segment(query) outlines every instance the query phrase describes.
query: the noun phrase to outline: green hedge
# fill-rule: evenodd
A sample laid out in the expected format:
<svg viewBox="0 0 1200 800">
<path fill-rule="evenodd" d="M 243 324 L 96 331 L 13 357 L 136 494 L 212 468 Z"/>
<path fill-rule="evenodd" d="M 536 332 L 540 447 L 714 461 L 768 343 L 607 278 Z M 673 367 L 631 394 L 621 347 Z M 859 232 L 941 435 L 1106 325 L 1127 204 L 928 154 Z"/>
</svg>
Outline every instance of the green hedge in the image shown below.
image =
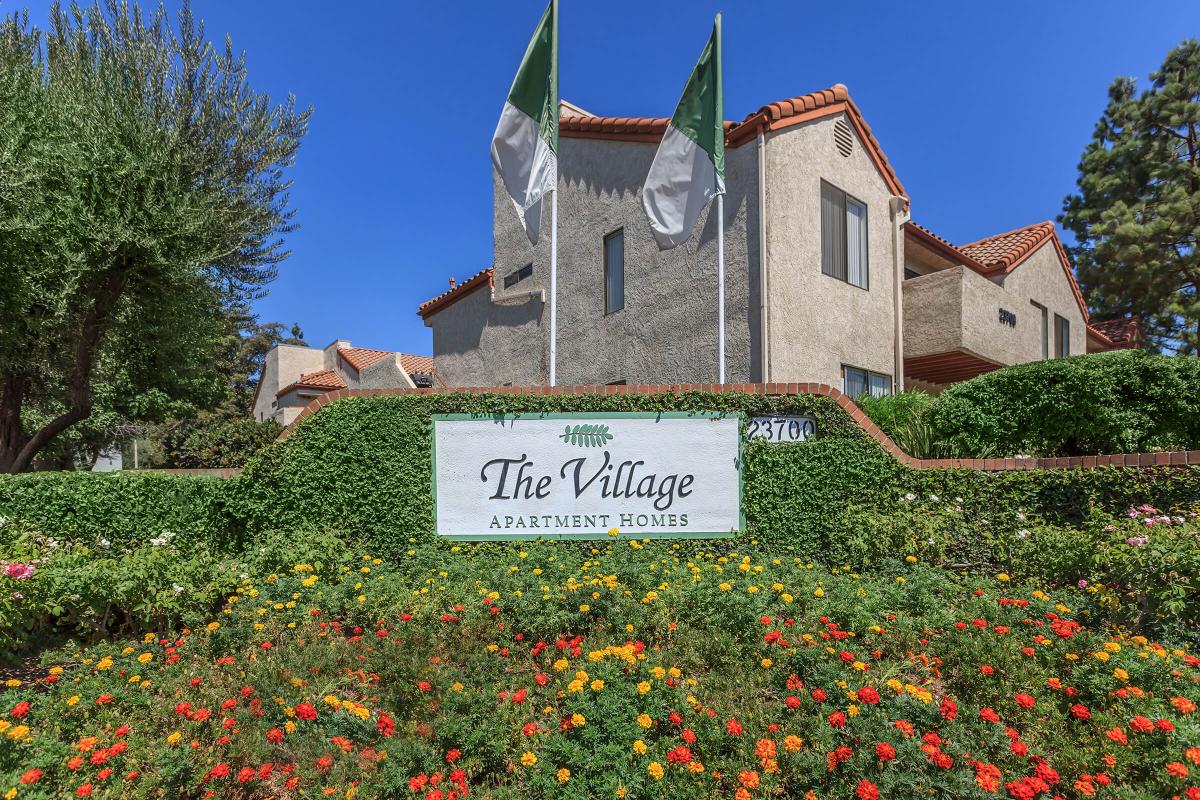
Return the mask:
<svg viewBox="0 0 1200 800">
<path fill-rule="evenodd" d="M 0 478 L 0 515 L 37 526 L 46 533 L 92 541 L 98 538 L 148 540 L 164 530 L 218 537 L 233 542 L 270 531 L 295 532 L 336 529 L 360 538 L 380 555 L 397 555 L 414 539 L 433 535 L 433 503 L 429 492 L 431 413 L 534 413 L 544 411 L 739 411 L 745 415 L 808 414 L 817 420 L 818 439 L 798 444 L 749 443 L 745 449 L 745 502 L 747 537 L 814 560 L 852 560 L 855 550 L 847 545 L 846 509 L 865 506 L 884 510 L 902 503 L 906 494 L 958 498 L 974 525 L 954 531 L 957 550 L 970 557 L 993 527 L 1013 528 L 1016 509 L 1053 523 L 1079 521 L 1095 506 L 1116 514 L 1130 504 L 1150 501 L 1165 507 L 1200 501 L 1200 468 L 1055 470 L 988 473 L 971 470 L 911 470 L 893 459 L 830 398 L 809 395 L 779 396 L 691 393 L 679 395 L 480 395 L 459 393 L 351 398 L 331 404 L 301 423 L 288 439 L 273 444 L 252 461 L 239 478 L 229 480 L 143 475 L 40 474 Z"/>
<path fill-rule="evenodd" d="M 1125 350 L 1015 365 L 951 386 L 937 398 L 924 417 L 935 437 L 949 452 L 963 456 L 1076 455 L 1200 449 L 1200 358 L 1152 356 L 1142 351 Z"/>
<path fill-rule="evenodd" d="M 235 482 L 216 478 L 143 473 L 42 472 L 0 476 L 0 517 L 7 522 L 0 530 L 0 544 L 8 539 L 4 534 L 23 526 L 60 541 L 94 545 L 105 540 L 116 546 L 141 544 L 167 532 L 178 535 L 180 543 L 200 538 L 220 547 L 234 548 L 239 544 L 236 519 L 228 513 L 230 500 L 237 488 Z"/>
</svg>

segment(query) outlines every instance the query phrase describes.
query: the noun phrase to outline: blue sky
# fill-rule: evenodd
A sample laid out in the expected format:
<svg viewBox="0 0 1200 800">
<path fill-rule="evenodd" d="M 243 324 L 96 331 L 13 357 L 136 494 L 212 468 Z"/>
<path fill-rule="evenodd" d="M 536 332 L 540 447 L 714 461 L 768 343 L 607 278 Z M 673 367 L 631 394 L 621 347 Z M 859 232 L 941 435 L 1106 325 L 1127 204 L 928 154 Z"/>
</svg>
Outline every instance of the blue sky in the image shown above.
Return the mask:
<svg viewBox="0 0 1200 800">
<path fill-rule="evenodd" d="M 1055 216 L 1074 183 L 1078 159 L 1106 102 L 1106 88 L 1117 74 L 1146 78 L 1179 40 L 1200 35 L 1200 6 L 1194 0 L 1021 2 L 807 3 L 792 0 L 560 0 L 560 88 L 563 97 L 604 116 L 669 116 L 718 10 L 723 10 L 726 117 L 738 120 L 767 102 L 845 83 L 913 199 L 914 219 L 957 244 Z M 312 126 L 292 173 L 299 230 L 289 238 L 293 256 L 281 266 L 279 279 L 257 308 L 264 321 L 298 322 L 314 346 L 342 336 L 361 346 L 429 354 L 431 335 L 414 312 L 419 303 L 445 290 L 449 276 L 464 278 L 489 265 L 492 253 L 489 140 L 517 64 L 545 3 L 541 0 L 490 2 L 370 2 L 314 0 L 192 0 L 212 39 L 231 35 L 235 48 L 246 50 L 253 85 L 281 97 L 289 91 L 314 108 Z M 49 4 L 31 2 L 32 17 L 42 23 Z"/>
</svg>

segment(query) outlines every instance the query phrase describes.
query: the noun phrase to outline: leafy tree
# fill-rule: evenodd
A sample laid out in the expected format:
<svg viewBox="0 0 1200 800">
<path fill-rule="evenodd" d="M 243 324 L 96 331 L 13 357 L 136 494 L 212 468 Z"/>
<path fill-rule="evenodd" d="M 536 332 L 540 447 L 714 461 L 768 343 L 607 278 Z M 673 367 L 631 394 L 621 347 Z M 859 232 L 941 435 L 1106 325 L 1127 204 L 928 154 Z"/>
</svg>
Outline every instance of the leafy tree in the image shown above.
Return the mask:
<svg viewBox="0 0 1200 800">
<path fill-rule="evenodd" d="M 296 110 L 293 97 L 278 105 L 248 84 L 244 55 L 210 45 L 186 2 L 173 22 L 163 5 L 148 14 L 117 0 L 86 7 L 53 5 L 46 33 L 31 27 L 25 14 L 0 21 L 0 443 L 0 472 L 23 471 L 50 441 L 94 413 L 100 382 L 111 388 L 114 411 L 132 419 L 164 418 L 176 407 L 210 403 L 223 392 L 219 365 L 228 309 L 259 297 L 288 253 L 281 238 L 293 228 L 285 170 L 293 161 L 312 112 Z"/>
<path fill-rule="evenodd" d="M 1060 222 L 1075 235 L 1077 243 L 1071 250 L 1090 306 L 1101 317 L 1141 314 L 1151 349 L 1182 354 L 1200 354 L 1200 131 L 1200 42 L 1188 39 L 1169 53 L 1161 69 L 1151 74 L 1151 87 L 1138 95 L 1133 78 L 1118 78 L 1109 89 L 1109 103 L 1079 164 L 1078 193 L 1066 197 Z"/>
</svg>

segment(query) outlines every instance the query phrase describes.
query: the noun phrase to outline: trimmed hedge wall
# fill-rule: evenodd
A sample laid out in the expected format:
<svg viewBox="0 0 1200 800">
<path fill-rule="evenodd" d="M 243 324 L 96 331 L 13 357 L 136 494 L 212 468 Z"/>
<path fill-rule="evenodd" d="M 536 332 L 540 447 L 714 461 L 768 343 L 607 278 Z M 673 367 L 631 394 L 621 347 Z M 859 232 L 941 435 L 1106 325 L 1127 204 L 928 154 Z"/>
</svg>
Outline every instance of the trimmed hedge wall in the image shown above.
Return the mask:
<svg viewBox="0 0 1200 800">
<path fill-rule="evenodd" d="M 234 481 L 211 477 L 181 476 L 147 473 L 37 472 L 0 476 L 0 517 L 36 530 L 56 539 L 95 543 L 105 539 L 115 545 L 143 543 L 166 531 L 174 532 L 183 541 L 200 538 L 220 546 L 237 547 L 238 521 L 228 511 L 237 489 Z M 17 526 L 6 524 L 0 531 L 0 542 L 4 541 L 4 532 Z"/>
<path fill-rule="evenodd" d="M 689 392 L 678 395 L 528 395 L 440 393 L 348 398 L 331 404 L 301 422 L 288 438 L 265 449 L 238 478 L 229 480 L 149 475 L 35 474 L 0 478 L 0 515 L 34 525 L 47 534 L 88 540 L 149 539 L 164 531 L 215 537 L 232 544 L 270 530 L 300 533 L 331 528 L 359 536 L 379 555 L 398 555 L 413 538 L 433 535 L 433 503 L 429 493 L 431 413 L 534 413 L 544 411 L 741 411 L 746 417 L 767 414 L 807 414 L 817 419 L 818 439 L 792 444 L 748 443 L 745 449 L 745 507 L 749 537 L 816 560 L 838 560 L 843 553 L 841 530 L 846 509 L 854 505 L 888 509 L 909 493 L 960 499 L 965 510 L 978 517 L 1010 525 L 1016 508 L 1054 523 L 1084 518 L 1093 504 L 1117 513 L 1131 503 L 1151 501 L 1166 507 L 1200 500 L 1200 467 L 983 472 L 967 469 L 914 471 L 892 458 L 829 397 L 803 394 L 783 396 Z"/>
</svg>

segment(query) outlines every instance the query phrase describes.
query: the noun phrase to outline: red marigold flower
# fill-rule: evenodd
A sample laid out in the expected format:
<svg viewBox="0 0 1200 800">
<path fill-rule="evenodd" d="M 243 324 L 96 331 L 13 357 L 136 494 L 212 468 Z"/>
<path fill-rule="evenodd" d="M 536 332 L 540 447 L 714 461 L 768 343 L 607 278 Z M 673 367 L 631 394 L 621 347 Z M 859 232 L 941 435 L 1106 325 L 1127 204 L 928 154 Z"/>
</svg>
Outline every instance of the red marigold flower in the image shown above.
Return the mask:
<svg viewBox="0 0 1200 800">
<path fill-rule="evenodd" d="M 880 701 L 880 696 L 877 690 L 871 686 L 866 686 L 858 690 L 857 695 L 858 701 L 868 705 L 877 705 Z"/>
<path fill-rule="evenodd" d="M 462 754 L 460 750 L 456 748 L 453 748 L 446 752 L 445 759 L 447 763 L 452 764 L 461 758 Z"/>
<path fill-rule="evenodd" d="M 824 702 L 827 698 L 827 694 L 824 690 L 820 689 L 816 689 L 811 692 L 811 696 L 814 701 L 819 702 Z"/>
<path fill-rule="evenodd" d="M 785 705 L 790 709 L 796 709 L 800 707 L 801 702 L 799 698 L 793 695 L 785 698 Z"/>
<path fill-rule="evenodd" d="M 324 754 L 313 762 L 318 771 L 325 771 L 329 769 L 333 766 L 333 758 L 328 754 Z"/>
<path fill-rule="evenodd" d="M 1200 766 L 1200 747 L 1190 747 L 1185 750 L 1185 756 L 1188 761 L 1195 765 Z"/>
<path fill-rule="evenodd" d="M 534 679 L 538 686 L 546 686 L 550 681 L 550 677 L 545 673 L 539 673 Z"/>
<path fill-rule="evenodd" d="M 668 753 L 667 757 L 668 763 L 683 765 L 688 764 L 692 759 L 692 755 L 690 749 L 684 745 L 679 745 Z"/>
<path fill-rule="evenodd" d="M 831 727 L 840 728 L 845 726 L 847 722 L 847 718 L 844 712 L 838 711 L 829 715 L 828 722 Z"/>
<path fill-rule="evenodd" d="M 211 769 L 208 775 L 208 778 L 216 778 L 220 779 L 228 776 L 231 768 L 226 764 L 221 763 L 215 766 Z"/>
<path fill-rule="evenodd" d="M 912 724 L 905 720 L 898 720 L 893 723 L 894 727 L 901 731 L 906 738 L 911 738 L 914 734 L 914 728 Z"/>
<path fill-rule="evenodd" d="M 394 720 L 390 716 L 385 713 L 380 713 L 377 723 L 377 731 L 382 735 L 386 737 L 392 736 L 395 728 Z"/>
<path fill-rule="evenodd" d="M 79 786 L 75 792 L 78 797 L 87 797 L 92 795 L 93 789 L 93 785 L 90 783 L 86 783 Z"/>
<path fill-rule="evenodd" d="M 859 800 L 879 800 L 880 795 L 877 786 L 868 780 L 864 779 L 858 783 L 855 791 Z"/>
<path fill-rule="evenodd" d="M 1074 704 L 1069 710 L 1072 717 L 1082 720 L 1086 720 L 1090 718 L 1091 714 L 1090 710 L 1085 706 L 1081 704 Z"/>
<path fill-rule="evenodd" d="M 276 727 L 268 730 L 265 736 L 268 742 L 274 744 L 278 744 L 282 742 L 284 738 L 284 731 Z"/>
<path fill-rule="evenodd" d="M 990 665 L 984 665 L 980 667 L 980 671 L 983 675 L 988 676 L 993 676 L 995 673 L 995 669 Z"/>
<path fill-rule="evenodd" d="M 1148 718 L 1139 715 L 1134 717 L 1130 723 L 1131 729 L 1138 733 L 1151 733 L 1154 729 L 1154 723 Z"/>
<path fill-rule="evenodd" d="M 111 703 L 115 699 L 113 695 L 106 693 L 100 695 L 96 700 L 96 705 L 106 705 Z"/>
<path fill-rule="evenodd" d="M 66 765 L 69 770 L 76 771 L 80 769 L 83 765 L 85 763 L 83 758 L 79 756 L 74 756 L 68 760 Z"/>
<path fill-rule="evenodd" d="M 254 778 L 256 774 L 255 770 L 250 767 L 242 767 L 237 774 L 237 781 L 243 784 Z"/>
<path fill-rule="evenodd" d="M 317 718 L 317 711 L 315 707 L 308 703 L 300 703 L 295 706 L 294 710 L 297 717 L 306 721 L 311 721 Z"/>
<path fill-rule="evenodd" d="M 227 710 L 231 709 L 236 707 L 238 702 L 235 698 L 230 698 L 223 701 L 221 705 L 222 709 Z"/>
<path fill-rule="evenodd" d="M 984 720 L 991 723 L 1000 723 L 1000 718 L 996 711 L 989 707 L 983 707 L 980 712 L 980 717 Z"/>
<path fill-rule="evenodd" d="M 941 715 L 947 720 L 952 721 L 956 719 L 958 709 L 955 703 L 949 698 L 945 698 L 939 708 Z"/>
<path fill-rule="evenodd" d="M 1169 733 L 1175 730 L 1173 723 L 1166 719 L 1159 719 L 1155 721 L 1155 726 L 1158 730 Z"/>
<path fill-rule="evenodd" d="M 1180 762 L 1170 762 L 1165 767 L 1167 773 L 1173 777 L 1181 779 L 1188 777 L 1189 771 L 1187 767 Z"/>
<path fill-rule="evenodd" d="M 669 714 L 668 718 L 671 723 L 677 726 L 681 725 L 683 721 L 682 716 L 678 712 L 673 710 Z"/>
<path fill-rule="evenodd" d="M 14 706 L 11 711 L 11 716 L 19 719 L 27 716 L 31 708 L 30 702 L 25 701 L 21 701 Z"/>
<path fill-rule="evenodd" d="M 680 735 L 686 744 L 694 744 L 697 738 L 695 733 L 690 728 L 686 728 L 682 730 Z"/>
<path fill-rule="evenodd" d="M 737 721 L 732 719 L 727 721 L 725 728 L 729 735 L 734 736 L 740 736 L 743 731 L 741 724 Z"/>
<path fill-rule="evenodd" d="M 1028 746 L 1023 742 L 1018 739 L 1013 739 L 1010 743 L 1010 751 L 1016 756 L 1023 759 L 1028 753 Z"/>
<path fill-rule="evenodd" d="M 894 748 L 890 743 L 884 742 L 878 742 L 875 747 L 875 753 L 880 760 L 885 762 L 893 760 L 896 756 L 896 752 Z"/>
<path fill-rule="evenodd" d="M 1027 693 L 1018 693 L 1013 697 L 1016 703 L 1023 708 L 1028 709 L 1033 708 L 1036 703 L 1035 698 Z"/>
<path fill-rule="evenodd" d="M 1113 727 L 1104 734 L 1112 741 L 1122 745 L 1127 744 L 1127 738 L 1125 732 L 1120 727 Z"/>
<path fill-rule="evenodd" d="M 19 780 L 21 784 L 30 785 L 37 782 L 42 776 L 44 774 L 42 770 L 38 769 L 29 769 L 23 774 Z"/>
</svg>

